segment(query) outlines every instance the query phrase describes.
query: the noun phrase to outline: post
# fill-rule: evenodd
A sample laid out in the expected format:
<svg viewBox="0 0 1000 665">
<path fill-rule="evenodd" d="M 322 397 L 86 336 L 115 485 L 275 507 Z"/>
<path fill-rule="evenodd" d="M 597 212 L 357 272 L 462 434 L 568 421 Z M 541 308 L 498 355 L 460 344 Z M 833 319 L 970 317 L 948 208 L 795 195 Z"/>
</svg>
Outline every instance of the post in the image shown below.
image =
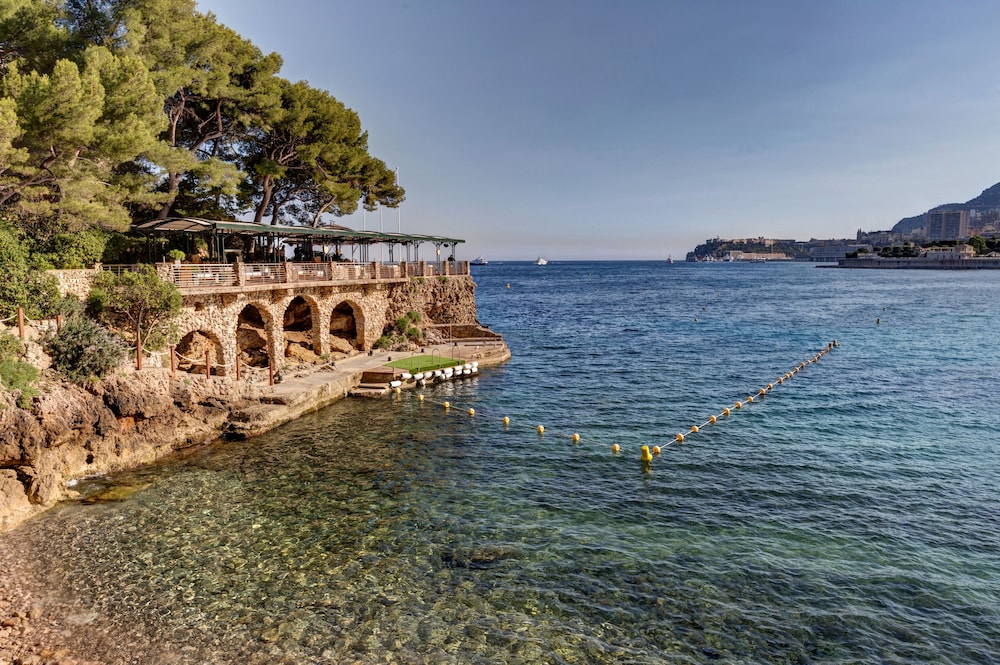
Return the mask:
<svg viewBox="0 0 1000 665">
<path fill-rule="evenodd" d="M 238 349 L 235 358 L 235 373 L 237 381 L 239 381 L 241 377 L 240 365 L 239 354 L 238 356 Z"/>
<path fill-rule="evenodd" d="M 20 305 L 17 309 L 17 313 L 19 336 L 23 341 L 25 337 L 24 322 L 23 309 Z"/>
<path fill-rule="evenodd" d="M 170 365 L 171 378 L 175 378 L 176 370 L 176 362 L 175 345 L 169 345 Z"/>
<path fill-rule="evenodd" d="M 211 377 L 210 351 L 211 350 L 206 350 L 205 355 L 206 367 L 205 371 L 206 379 L 210 379 Z"/>
<path fill-rule="evenodd" d="M 274 384 L 274 375 L 273 364 L 272 364 L 269 359 L 268 367 L 269 373 L 269 385 L 273 386 Z"/>
</svg>

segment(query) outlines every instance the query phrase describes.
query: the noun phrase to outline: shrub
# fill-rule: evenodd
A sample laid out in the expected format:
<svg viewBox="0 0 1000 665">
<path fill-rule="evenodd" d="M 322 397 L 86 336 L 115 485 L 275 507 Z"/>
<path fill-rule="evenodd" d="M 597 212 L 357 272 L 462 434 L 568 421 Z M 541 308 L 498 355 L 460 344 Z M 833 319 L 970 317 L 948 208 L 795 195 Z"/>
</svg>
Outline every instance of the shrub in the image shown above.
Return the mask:
<svg viewBox="0 0 1000 665">
<path fill-rule="evenodd" d="M 374 345 L 376 348 L 389 350 L 393 344 L 393 338 L 387 335 L 382 335 L 376 342 Z"/>
<path fill-rule="evenodd" d="M 186 258 L 186 254 L 182 250 L 178 249 L 172 249 L 167 252 L 166 256 L 169 261 L 182 261 Z"/>
<path fill-rule="evenodd" d="M 9 359 L 0 361 L 0 384 L 9 391 L 19 393 L 17 400 L 17 406 L 23 409 L 30 408 L 32 399 L 40 393 L 34 385 L 39 376 L 39 370 L 31 364 L 17 360 Z"/>
<path fill-rule="evenodd" d="M 99 229 L 92 228 L 75 233 L 59 233 L 52 236 L 36 253 L 36 260 L 60 269 L 74 269 L 87 268 L 100 261 L 107 245 L 109 237 L 107 233 Z"/>
<path fill-rule="evenodd" d="M 41 340 L 46 351 L 52 358 L 53 367 L 70 380 L 79 383 L 102 377 L 120 363 L 124 354 L 124 349 L 120 341 L 107 330 L 91 319 L 83 317 L 74 317 L 65 323 L 59 331 L 47 333 Z"/>
<path fill-rule="evenodd" d="M 0 332 L 0 361 L 16 359 L 24 350 L 23 344 L 19 338 L 8 332 Z"/>
</svg>

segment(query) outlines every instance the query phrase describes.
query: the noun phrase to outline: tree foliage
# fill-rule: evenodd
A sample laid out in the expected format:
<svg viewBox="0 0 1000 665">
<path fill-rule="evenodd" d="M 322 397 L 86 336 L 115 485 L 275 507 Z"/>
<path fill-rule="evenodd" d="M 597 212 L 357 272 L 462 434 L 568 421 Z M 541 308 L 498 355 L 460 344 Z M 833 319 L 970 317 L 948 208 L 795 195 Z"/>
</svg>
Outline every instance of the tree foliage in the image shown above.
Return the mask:
<svg viewBox="0 0 1000 665">
<path fill-rule="evenodd" d="M 133 220 L 191 214 L 225 219 L 251 213 L 258 221 L 320 225 L 326 217 L 348 214 L 360 206 L 399 206 L 405 194 L 384 162 L 368 152 L 368 138 L 356 114 L 326 91 L 280 78 L 281 57 L 261 50 L 208 14 L 197 12 L 194 0 L 0 0 L 0 216 L 31 237 L 40 253 L 51 238 L 92 228 L 122 230 Z"/>
<path fill-rule="evenodd" d="M 21 238 L 17 230 L 0 223 L 0 319 L 9 319 L 15 315 L 18 307 L 22 307 L 26 317 L 33 319 L 37 319 L 54 314 L 58 310 L 61 300 L 54 277 L 36 270 L 31 270 L 28 253 L 25 247 L 28 243 Z"/>
</svg>

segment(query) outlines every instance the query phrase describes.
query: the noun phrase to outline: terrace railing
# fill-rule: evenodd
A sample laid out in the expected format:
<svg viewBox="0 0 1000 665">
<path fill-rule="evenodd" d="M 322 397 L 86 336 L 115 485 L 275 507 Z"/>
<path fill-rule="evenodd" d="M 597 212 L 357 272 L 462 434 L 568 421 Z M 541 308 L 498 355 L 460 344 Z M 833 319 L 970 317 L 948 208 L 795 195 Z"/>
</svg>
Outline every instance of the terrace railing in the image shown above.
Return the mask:
<svg viewBox="0 0 1000 665">
<path fill-rule="evenodd" d="M 220 289 L 267 285 L 351 283 L 370 281 L 399 281 L 417 277 L 457 276 L 470 274 L 468 261 L 445 261 L 432 262 L 401 262 L 397 264 L 372 263 L 314 263 L 295 262 L 275 263 L 242 263 L 212 264 L 160 263 L 155 266 L 161 279 L 174 283 L 180 290 Z M 102 269 L 119 273 L 136 268 L 129 265 L 103 265 Z"/>
</svg>

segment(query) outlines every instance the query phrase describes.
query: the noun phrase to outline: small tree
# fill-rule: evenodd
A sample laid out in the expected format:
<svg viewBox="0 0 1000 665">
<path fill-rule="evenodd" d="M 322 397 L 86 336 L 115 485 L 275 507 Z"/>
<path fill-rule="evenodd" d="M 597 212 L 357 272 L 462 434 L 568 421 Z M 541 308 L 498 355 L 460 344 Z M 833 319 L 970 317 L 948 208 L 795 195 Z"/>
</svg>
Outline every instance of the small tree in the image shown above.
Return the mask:
<svg viewBox="0 0 1000 665">
<path fill-rule="evenodd" d="M 968 244 L 974 248 L 977 255 L 982 255 L 989 252 L 986 240 L 982 236 L 974 235 L 969 239 Z"/>
<path fill-rule="evenodd" d="M 94 318 L 107 323 L 119 332 L 128 341 L 134 344 L 142 343 L 143 348 L 155 348 L 163 344 L 170 333 L 173 319 L 180 312 L 182 304 L 181 294 L 173 284 L 160 280 L 151 266 L 143 265 L 136 270 L 124 272 L 119 275 L 104 271 L 96 278 L 88 300 L 88 311 Z"/>
</svg>

